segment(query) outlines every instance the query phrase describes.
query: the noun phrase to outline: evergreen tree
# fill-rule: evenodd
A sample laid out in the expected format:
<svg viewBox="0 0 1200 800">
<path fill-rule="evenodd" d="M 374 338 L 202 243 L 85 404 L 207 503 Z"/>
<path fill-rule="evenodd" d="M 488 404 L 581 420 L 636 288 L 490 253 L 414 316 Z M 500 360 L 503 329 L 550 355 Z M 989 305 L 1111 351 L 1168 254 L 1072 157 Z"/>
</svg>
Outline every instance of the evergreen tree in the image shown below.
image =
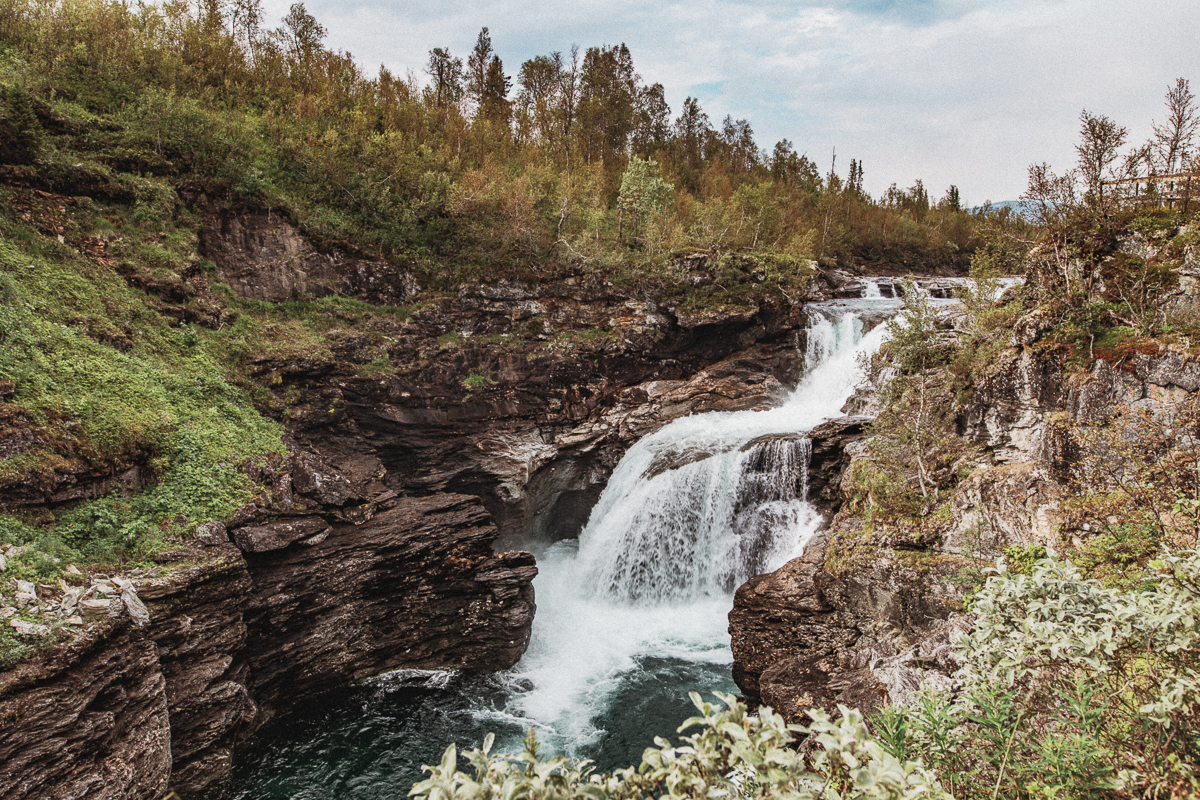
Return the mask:
<svg viewBox="0 0 1200 800">
<path fill-rule="evenodd" d="M 681 112 L 674 125 L 674 140 L 677 153 L 676 160 L 678 164 L 682 182 L 686 190 L 696 193 L 699 189 L 699 177 L 702 170 L 705 156 L 704 145 L 711 131 L 709 120 L 696 98 L 688 97 L 684 102 Z"/>
<path fill-rule="evenodd" d="M 15 85 L 10 85 L 0 96 L 0 159 L 0 163 L 25 164 L 35 162 L 40 154 L 43 141 L 43 132 L 34 110 L 32 100 L 27 91 Z"/>
<path fill-rule="evenodd" d="M 951 185 L 948 190 L 941 204 L 942 207 L 953 211 L 961 211 L 961 204 L 959 190 L 956 185 Z"/>
<path fill-rule="evenodd" d="M 507 127 L 510 118 L 511 104 L 507 96 L 511 86 L 508 76 L 504 75 L 503 65 L 498 56 L 493 55 L 488 65 L 484 80 L 483 91 L 480 97 L 479 116 L 484 118 L 503 127 Z"/>
<path fill-rule="evenodd" d="M 489 30 L 486 26 L 481 29 L 474 47 L 467 59 L 465 92 L 468 99 L 475 104 L 477 109 L 482 110 L 487 92 L 488 72 L 490 63 L 494 55 Z"/>
</svg>

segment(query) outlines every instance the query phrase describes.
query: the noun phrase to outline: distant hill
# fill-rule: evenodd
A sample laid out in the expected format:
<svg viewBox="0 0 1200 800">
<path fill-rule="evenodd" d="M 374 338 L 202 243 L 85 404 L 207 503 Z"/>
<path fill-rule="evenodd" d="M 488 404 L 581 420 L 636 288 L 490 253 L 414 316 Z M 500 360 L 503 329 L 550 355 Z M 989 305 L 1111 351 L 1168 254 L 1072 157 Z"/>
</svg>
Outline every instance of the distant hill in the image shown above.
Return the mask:
<svg viewBox="0 0 1200 800">
<path fill-rule="evenodd" d="M 989 201 L 980 206 L 977 206 L 970 209 L 971 213 L 978 213 L 986 208 L 993 213 L 998 212 L 1002 209 L 1007 208 L 1012 209 L 1013 213 L 1018 214 L 1028 219 L 1032 219 L 1033 209 L 1032 204 L 1027 201 L 1013 200 L 993 202 Z"/>
</svg>

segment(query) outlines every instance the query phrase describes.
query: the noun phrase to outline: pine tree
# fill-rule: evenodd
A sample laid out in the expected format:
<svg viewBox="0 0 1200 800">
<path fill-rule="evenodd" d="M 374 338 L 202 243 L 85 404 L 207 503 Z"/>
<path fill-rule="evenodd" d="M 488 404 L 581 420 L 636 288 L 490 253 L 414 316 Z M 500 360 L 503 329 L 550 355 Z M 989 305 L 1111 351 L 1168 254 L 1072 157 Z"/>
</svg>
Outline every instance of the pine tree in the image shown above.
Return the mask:
<svg viewBox="0 0 1200 800">
<path fill-rule="evenodd" d="M 35 162 L 40 155 L 43 139 L 43 132 L 34 110 L 31 97 L 24 89 L 11 84 L 0 96 L 0 163 L 23 164 Z"/>
<path fill-rule="evenodd" d="M 469 100 L 474 103 L 477 109 L 482 110 L 487 92 L 488 75 L 489 65 L 494 55 L 489 30 L 486 26 L 481 29 L 474 47 L 468 58 L 466 72 L 466 95 Z"/>
<path fill-rule="evenodd" d="M 507 126 L 510 116 L 511 104 L 507 96 L 511 86 L 508 76 L 504 75 L 503 65 L 498 56 L 493 55 L 488 65 L 480 98 L 478 115 L 492 122 L 502 126 Z"/>
</svg>

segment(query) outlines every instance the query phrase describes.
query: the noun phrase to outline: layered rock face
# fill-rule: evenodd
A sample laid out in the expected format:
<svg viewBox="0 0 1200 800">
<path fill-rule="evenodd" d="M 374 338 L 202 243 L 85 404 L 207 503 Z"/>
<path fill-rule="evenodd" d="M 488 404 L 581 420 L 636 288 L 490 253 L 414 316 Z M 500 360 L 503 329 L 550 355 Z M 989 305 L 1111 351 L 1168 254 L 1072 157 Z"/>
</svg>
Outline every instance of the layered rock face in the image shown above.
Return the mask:
<svg viewBox="0 0 1200 800">
<path fill-rule="evenodd" d="M 370 676 L 399 666 L 428 667 L 457 666 L 470 669 L 498 670 L 516 663 L 528 644 L 535 605 L 531 581 L 536 573 L 532 555 L 520 551 L 496 556 L 490 546 L 497 533 L 477 497 L 446 494 L 402 499 L 361 526 L 335 525 L 320 542 L 245 556 L 257 590 L 244 615 L 251 645 L 252 691 L 263 703 L 276 703 L 347 680 Z"/>
<path fill-rule="evenodd" d="M 135 579 L 136 592 L 149 611 L 150 623 L 139 627 L 120 598 L 110 599 L 107 614 L 75 642 L 40 653 L 5 677 L 0 689 L 1 753 L 6 767 L 0 779 L 0 798 L 159 798 L 169 786 L 187 797 L 203 797 L 203 786 L 229 768 L 232 749 L 272 708 L 307 693 L 403 665 L 496 670 L 515 664 L 527 645 L 535 607 L 531 582 L 537 570 L 529 553 L 494 554 L 490 546 L 497 533 L 477 499 L 457 494 L 423 498 L 400 498 L 362 525 L 324 523 L 319 534 L 291 542 L 282 534 L 257 538 L 258 552 L 246 551 L 224 538 L 224 526 L 206 526 L 192 546 L 164 557 L 160 568 Z M 308 532 L 312 525 L 269 523 L 256 529 L 287 528 Z"/>
<path fill-rule="evenodd" d="M 886 702 L 905 699 L 919 687 L 924 668 L 956 669 L 949 637 L 958 630 L 947 623 L 958 595 L 948 579 L 953 573 L 952 565 L 942 564 L 930 572 L 898 553 L 880 559 L 868 567 L 845 574 L 828 572 L 826 538 L 820 534 L 806 546 L 804 554 L 773 573 L 757 576 L 738 589 L 730 616 L 731 642 L 735 658 L 733 676 L 745 696 L 769 705 L 790 720 L 804 720 L 806 710 L 816 707 L 834 711 L 839 703 L 868 712 Z"/>
<path fill-rule="evenodd" d="M 294 300 L 304 296 L 359 295 L 373 303 L 396 304 L 418 293 L 420 288 L 408 269 L 391 262 L 358 258 L 336 251 L 320 252 L 305 238 L 288 217 L 276 212 L 232 214 L 211 210 L 206 212 L 203 245 L 206 255 L 216 263 L 220 279 L 241 296 L 271 302 Z"/>
<path fill-rule="evenodd" d="M 978 557 L 992 558 L 1005 547 L 1058 544 L 1065 482 L 1081 445 L 1070 435 L 1071 424 L 1105 422 L 1121 409 L 1144 410 L 1154 415 L 1200 388 L 1200 361 L 1185 352 L 1134 353 L 1116 364 L 1098 360 L 1087 374 L 1065 375 L 1057 357 L 1026 346 L 1039 332 L 1038 319 L 1029 318 L 1016 325 L 1011 349 L 1002 354 L 959 418 L 960 435 L 983 446 L 974 471 L 957 485 L 948 517 L 932 538 L 900 531 L 872 532 L 845 507 L 835 515 L 828 532 L 810 542 L 803 555 L 771 574 L 754 577 L 738 590 L 730 617 L 735 679 L 747 698 L 770 704 L 792 721 L 803 720 L 807 708 L 820 707 L 833 712 L 839 703 L 869 711 L 885 702 L 910 702 L 920 685 L 946 685 L 958 665 L 952 643 L 969 628 L 969 618 L 961 614 L 961 570 L 979 569 Z M 814 452 L 825 448 L 831 474 L 816 499 L 835 509 L 851 492 L 848 473 L 854 458 L 867 457 L 856 437 L 853 417 L 814 432 Z M 867 558 L 830 547 L 833 540 L 864 542 Z M 847 405 L 860 410 L 869 404 L 860 396 Z"/>
<path fill-rule="evenodd" d="M 273 393 L 272 407 L 287 418 L 289 456 L 281 462 L 245 466 L 260 495 L 227 520 L 203 523 L 188 547 L 164 557 L 158 568 L 127 576 L 149 613 L 149 624 L 135 625 L 120 597 L 92 599 L 106 616 L 70 643 L 41 652 L 6 676 L 0 690 L 1 797 L 131 797 L 157 800 L 169 788 L 192 800 L 229 767 L 234 746 L 275 709 L 310 692 L 401 666 L 496 670 L 517 662 L 528 642 L 534 609 L 532 556 L 523 552 L 494 553 L 493 542 L 547 541 L 577 534 L 615 464 L 633 441 L 674 419 L 695 412 L 769 407 L 800 374 L 804 318 L 802 305 L 691 309 L 631 295 L 593 277 L 547 282 L 498 281 L 425 306 L 416 317 L 376 317 L 369 331 L 346 330 L 330 337 L 330 350 L 300 357 L 261 357 L 248 371 Z M 220 216 L 207 215 L 202 247 L 224 281 L 243 297 L 273 301 L 329 292 L 356 294 L 376 303 L 397 303 L 418 290 L 404 266 L 315 250 L 287 220 L 269 215 Z M 66 500 L 142 484 L 135 464 L 124 474 L 63 471 L 5 497 L 5 504 L 35 514 Z M 43 433 L 27 419 L 0 419 L 0 447 L 21 449 Z M 196 301 L 213 313 L 195 324 L 221 324 L 225 310 Z"/>
</svg>

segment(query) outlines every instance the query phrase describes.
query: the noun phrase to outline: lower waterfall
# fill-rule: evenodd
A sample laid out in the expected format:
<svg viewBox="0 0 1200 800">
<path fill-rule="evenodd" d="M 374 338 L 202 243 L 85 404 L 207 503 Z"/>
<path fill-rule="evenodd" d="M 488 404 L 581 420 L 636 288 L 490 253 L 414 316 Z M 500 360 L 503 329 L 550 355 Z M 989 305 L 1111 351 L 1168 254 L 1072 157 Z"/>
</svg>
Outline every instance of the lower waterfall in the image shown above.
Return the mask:
<svg viewBox="0 0 1200 800">
<path fill-rule="evenodd" d="M 764 411 L 706 413 L 679 419 L 637 442 L 618 464 L 579 539 L 560 541 L 536 553 L 540 572 L 535 582 L 538 608 L 530 648 L 520 663 L 504 674 L 484 677 L 411 670 L 398 671 L 323 695 L 269 723 L 239 754 L 232 776 L 212 796 L 220 798 L 395 798 L 421 777 L 420 764 L 436 764 L 448 742 L 457 741 L 461 750 L 477 746 L 488 731 L 497 733 L 496 750 L 518 751 L 527 729 L 534 729 L 544 749 L 593 760 L 600 771 L 636 763 L 655 735 L 668 737 L 691 712 L 688 690 L 737 692 L 729 673 L 732 659 L 726 628 L 734 590 L 750 576 L 775 569 L 797 554 L 820 525 L 820 517 L 806 500 L 809 445 L 803 433 L 836 415 L 861 379 L 860 355 L 877 350 L 886 335 L 884 324 L 864 334 L 863 313 L 892 314 L 900 301 L 869 294 L 867 298 L 809 306 L 805 377 L 778 407 Z"/>
</svg>

